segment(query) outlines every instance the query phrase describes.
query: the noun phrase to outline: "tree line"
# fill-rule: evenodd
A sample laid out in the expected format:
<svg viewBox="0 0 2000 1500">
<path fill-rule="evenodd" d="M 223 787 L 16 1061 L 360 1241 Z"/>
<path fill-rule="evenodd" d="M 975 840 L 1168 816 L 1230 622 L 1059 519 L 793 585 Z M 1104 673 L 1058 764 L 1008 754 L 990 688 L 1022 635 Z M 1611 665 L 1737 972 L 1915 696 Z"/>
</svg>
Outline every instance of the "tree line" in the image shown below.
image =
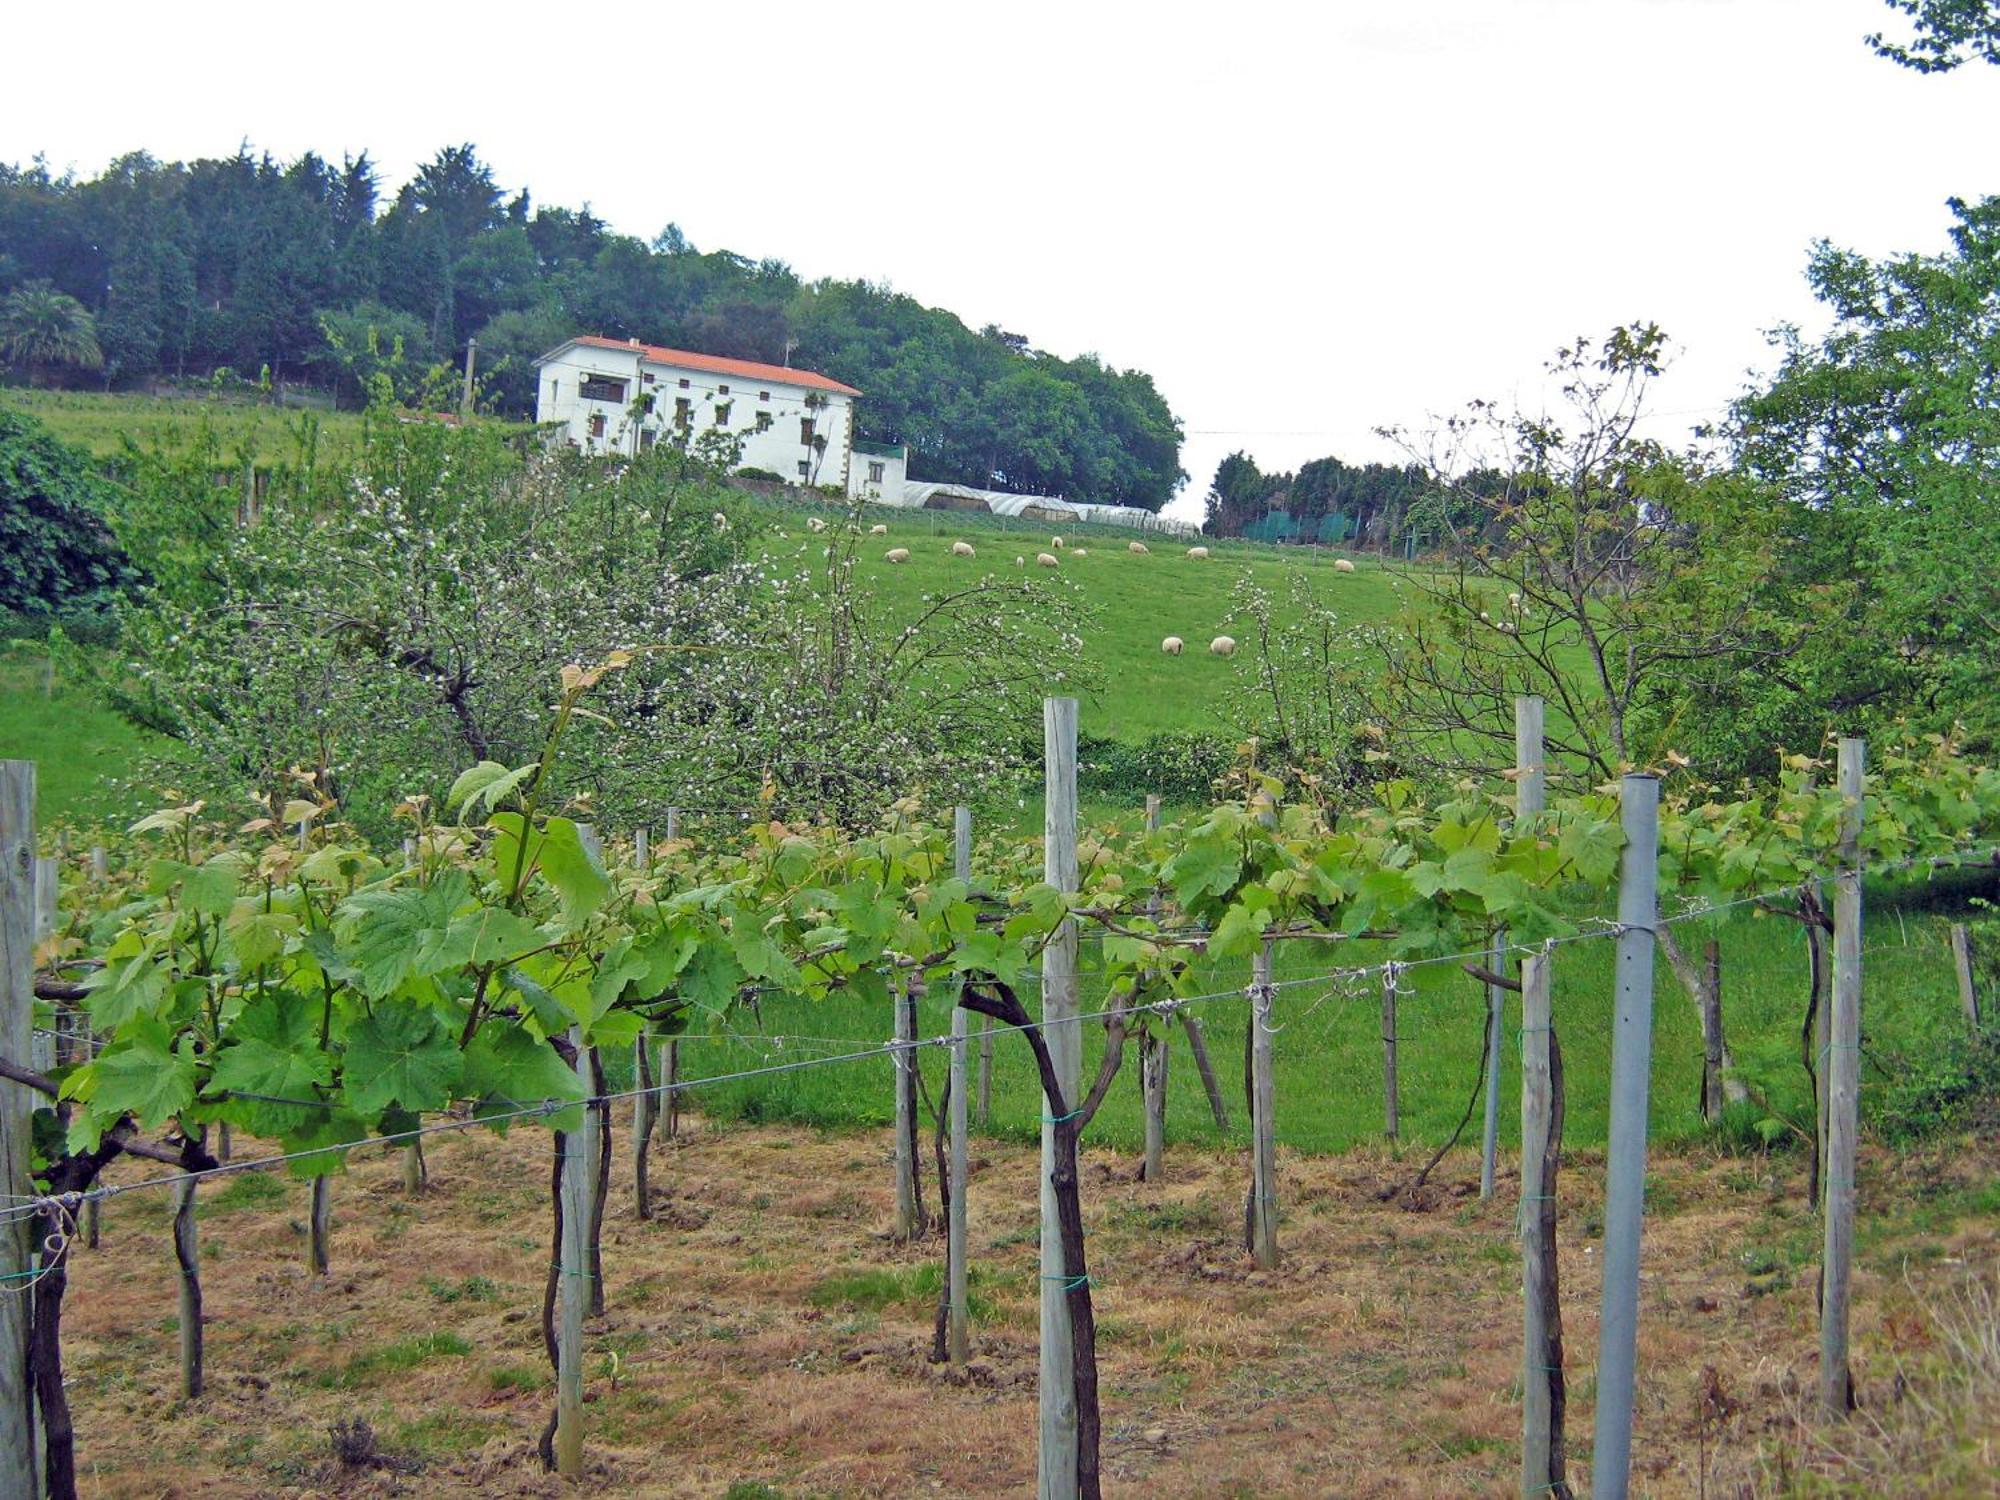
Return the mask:
<svg viewBox="0 0 2000 1500">
<path fill-rule="evenodd" d="M 858 436 L 911 446 L 911 477 L 1160 509 L 1180 486 L 1182 425 L 1145 371 L 1116 369 L 1091 353 L 1063 360 L 994 325 L 973 331 L 954 315 L 868 281 L 804 280 L 783 261 L 698 249 L 672 224 L 649 242 L 616 232 L 589 211 L 535 203 L 527 189 L 506 192 L 470 144 L 445 147 L 390 195 L 366 152 L 337 163 L 310 152 L 288 163 L 250 153 L 169 164 L 141 152 L 118 158 L 94 179 L 53 173 L 44 161 L 0 166 L 0 344 L 28 379 L 131 389 L 161 378 L 210 380 L 219 372 L 272 383 L 307 382 L 359 404 L 379 378 L 415 401 L 477 340 L 484 398 L 501 415 L 532 416 L 535 356 L 584 331 L 826 372 L 863 389 Z"/>
</svg>

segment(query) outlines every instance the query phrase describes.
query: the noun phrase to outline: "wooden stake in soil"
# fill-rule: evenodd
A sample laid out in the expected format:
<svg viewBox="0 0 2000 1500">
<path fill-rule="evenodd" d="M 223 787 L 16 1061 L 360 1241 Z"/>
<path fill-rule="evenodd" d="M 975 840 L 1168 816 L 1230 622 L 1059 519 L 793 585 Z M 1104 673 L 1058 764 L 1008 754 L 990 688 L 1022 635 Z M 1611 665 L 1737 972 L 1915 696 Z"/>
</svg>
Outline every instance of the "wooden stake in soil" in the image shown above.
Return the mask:
<svg viewBox="0 0 2000 1500">
<path fill-rule="evenodd" d="M 1621 782 L 1621 821 L 1625 838 L 1620 874 L 1615 1000 L 1596 1416 L 1592 1464 L 1593 1500 L 1622 1500 L 1628 1490 L 1636 1374 L 1636 1341 L 1652 1027 L 1654 931 L 1657 924 L 1658 780 L 1649 774 L 1627 774 Z"/>
<path fill-rule="evenodd" d="M 1041 1207 L 1038 1500 L 1074 1500 L 1078 1492 L 1078 1438 L 1069 1283 L 1072 1274 L 1064 1255 L 1054 1175 L 1057 1168 L 1056 1109 L 1070 1109 L 1044 1092 L 1039 1203 Z M 1059 891 L 1074 892 L 1078 886 L 1076 773 L 1078 705 L 1074 698 L 1045 699 L 1045 880 Z M 1081 1053 L 1076 986 L 1077 933 L 1074 922 L 1067 919 L 1043 951 L 1042 1035 L 1063 1100 L 1079 1099 Z"/>
<path fill-rule="evenodd" d="M 14 1060 L 29 1057 L 32 1032 L 35 766 L 29 761 L 0 761 L 0 1055 Z M 40 1494 L 40 1447 L 32 1391 L 27 1378 L 31 1298 L 12 1292 L 0 1295 L 0 1455 L 16 1455 L 0 1463 L 0 1500 L 35 1500 Z M 32 1123 L 35 1097 L 26 1085 L 0 1079 L 0 1189 L 16 1202 L 34 1198 Z M 19 1287 L 35 1269 L 36 1219 L 23 1214 L 0 1223 L 0 1276 L 7 1287 Z"/>
<path fill-rule="evenodd" d="M 202 1308 L 196 1211 L 198 1178 L 191 1176 L 174 1185 L 172 1232 L 178 1275 L 179 1347 L 183 1397 L 192 1400 L 202 1396 L 204 1379 Z"/>
<path fill-rule="evenodd" d="M 36 857 L 33 864 L 34 942 L 38 947 L 49 939 L 58 928 L 59 879 L 60 869 L 58 861 L 51 857 Z M 55 1037 L 43 1031 L 34 1031 L 29 1055 L 36 1070 L 45 1074 L 53 1071 L 58 1057 Z"/>
<path fill-rule="evenodd" d="M 583 1473 L 583 1327 L 589 1302 L 589 1228 L 593 1217 L 592 1200 L 598 1165 L 595 1112 L 587 1107 L 580 1109 L 578 1125 L 565 1136 L 561 1183 L 562 1229 L 558 1285 L 556 1430 L 554 1440 L 557 1472 L 565 1478 L 580 1478 Z M 587 1095 L 592 1090 L 593 1078 L 588 1050 L 584 1049 L 580 1027 L 570 1031 L 579 1082 Z"/>
<path fill-rule="evenodd" d="M 1251 1054 L 1252 1162 L 1251 1204 L 1248 1215 L 1249 1249 L 1258 1267 L 1274 1269 L 1278 1262 L 1274 1108 L 1275 1096 L 1271 1017 L 1276 992 L 1272 983 L 1274 942 L 1267 938 L 1254 958 L 1250 999 Z"/>
<path fill-rule="evenodd" d="M 330 1238 L 330 1177 L 323 1174 L 312 1179 L 310 1193 L 309 1230 L 309 1264 L 314 1275 L 328 1275 L 330 1264 L 329 1244 Z"/>
<path fill-rule="evenodd" d="M 1140 1081 L 1144 1130 L 1144 1149 L 1140 1175 L 1141 1181 L 1154 1182 L 1162 1179 L 1170 1056 L 1164 1033 L 1166 1022 L 1162 1019 L 1157 1024 L 1149 1019 L 1140 1035 Z M 1145 804 L 1145 825 L 1149 833 L 1157 831 L 1160 823 L 1161 797 L 1148 794 Z M 1147 911 L 1149 917 L 1158 919 L 1161 897 L 1156 889 L 1148 898 Z"/>
<path fill-rule="evenodd" d="M 100 884 L 108 883 L 109 873 L 108 852 L 102 845 L 93 847 L 90 853 L 91 872 L 93 882 Z"/>
<path fill-rule="evenodd" d="M 921 1236 L 923 1228 L 923 1211 L 917 1184 L 918 1159 L 917 1120 L 917 1062 L 914 1050 L 904 1046 L 891 1054 L 895 1084 L 894 1107 L 895 1214 L 893 1232 L 895 1240 L 906 1242 Z M 894 1037 L 898 1042 L 912 1043 L 916 1040 L 917 1005 L 912 982 L 907 977 L 898 982 L 894 1002 Z"/>
<path fill-rule="evenodd" d="M 666 1111 L 666 1131 L 668 1140 L 677 1139 L 680 1108 L 678 1050 L 678 1038 L 670 1038 L 666 1044 L 663 1086 Z"/>
<path fill-rule="evenodd" d="M 1522 1494 L 1551 1494 L 1559 1500 L 1569 1497 L 1563 1429 L 1566 1398 L 1556 1242 L 1556 1179 L 1561 1147 L 1562 1107 L 1557 1088 L 1560 1067 L 1552 1016 L 1550 958 L 1546 953 L 1525 958 L 1522 965 L 1522 1131 L 1520 1229 L 1522 1240 L 1524 1300 L 1523 1435 Z"/>
<path fill-rule="evenodd" d="M 1980 1002 L 1969 929 L 1963 924 L 1953 924 L 1950 930 L 1950 938 L 1961 1003 L 1968 1022 L 1976 1031 L 1980 1025 Z"/>
<path fill-rule="evenodd" d="M 651 1218 L 649 1174 L 650 1142 L 659 1113 L 656 1095 L 648 1091 L 654 1088 L 654 1038 L 643 1033 L 634 1044 L 635 1084 L 640 1091 L 634 1099 L 634 1196 L 637 1217 L 643 1221 Z"/>
<path fill-rule="evenodd" d="M 1702 1112 L 1705 1120 L 1712 1123 L 1720 1120 L 1724 1105 L 1723 1075 L 1725 1070 L 1721 999 L 1722 969 L 1719 941 L 1711 939 L 1705 947 L 1704 979 L 1701 996 L 1704 1055 L 1702 1082 Z"/>
<path fill-rule="evenodd" d="M 969 1355 L 967 1236 L 968 1137 L 968 1012 L 954 1003 L 952 1017 L 948 1118 L 949 1134 L 949 1205 L 947 1243 L 947 1290 L 948 1302 L 947 1355 L 952 1366 L 963 1367 Z M 970 878 L 972 826 L 970 808 L 956 807 L 954 821 L 955 874 L 962 882 Z"/>
<path fill-rule="evenodd" d="M 1398 966 L 1392 963 L 1384 966 L 1381 982 L 1381 1036 L 1384 1058 L 1384 1120 L 1386 1137 L 1391 1144 L 1399 1142 L 1400 1131 L 1398 1059 L 1398 1002 L 1400 975 Z"/>
<path fill-rule="evenodd" d="M 1202 1081 L 1216 1127 L 1219 1131 L 1228 1132 L 1229 1118 L 1226 1102 L 1219 1086 L 1205 1041 L 1205 1032 L 1201 1020 L 1185 1010 L 1178 1012 L 1197 1071 Z"/>
<path fill-rule="evenodd" d="M 1838 788 L 1842 802 L 1840 829 L 1841 870 L 1836 877 L 1834 915 L 1834 980 L 1826 1059 L 1828 1129 L 1823 1199 L 1825 1222 L 1821 1314 L 1820 1397 L 1830 1415 L 1845 1416 L 1854 1406 L 1848 1351 L 1850 1287 L 1858 1127 L 1859 1047 L 1862 970 L 1862 889 L 1858 849 L 1863 822 L 1865 743 L 1861 738 L 1844 737 L 1838 745 Z"/>
</svg>

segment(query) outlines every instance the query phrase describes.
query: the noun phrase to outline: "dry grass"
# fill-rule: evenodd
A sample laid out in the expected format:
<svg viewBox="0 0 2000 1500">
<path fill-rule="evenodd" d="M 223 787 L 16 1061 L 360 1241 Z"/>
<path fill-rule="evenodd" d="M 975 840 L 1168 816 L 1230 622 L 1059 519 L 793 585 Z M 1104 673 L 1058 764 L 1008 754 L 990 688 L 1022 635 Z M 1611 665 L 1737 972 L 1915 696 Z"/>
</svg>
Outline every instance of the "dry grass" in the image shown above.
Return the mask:
<svg viewBox="0 0 2000 1500">
<path fill-rule="evenodd" d="M 626 1496 L 1017 1496 L 1031 1487 L 1035 1412 L 1034 1156 L 1026 1149 L 983 1142 L 971 1194 L 976 1360 L 961 1377 L 927 1363 L 936 1245 L 891 1245 L 888 1137 L 696 1123 L 654 1166 L 661 1218 L 637 1221 L 622 1149 L 606 1226 L 607 1315 L 590 1327 L 590 1492 Z M 510 1497 L 575 1493 L 539 1472 L 532 1449 L 551 1397 L 536 1317 L 546 1258 L 545 1135 L 440 1140 L 427 1195 L 404 1201 L 392 1158 L 362 1160 L 335 1188 L 334 1275 L 317 1281 L 304 1271 L 303 1186 L 243 1178 L 203 1194 L 210 1393 L 191 1405 L 177 1399 L 173 1290 L 163 1194 L 135 1194 L 106 1204 L 104 1248 L 79 1255 L 66 1331 L 86 1495 L 98 1497 L 392 1495 Z M 1380 1156 L 1282 1157 L 1285 1265 L 1259 1274 L 1236 1247 L 1244 1166 L 1233 1154 L 1180 1151 L 1160 1186 L 1136 1185 L 1129 1157 L 1090 1152 L 1085 1177 L 1103 1341 L 1108 1490 L 1151 1497 L 1512 1495 L 1517 1461 L 1518 1273 L 1510 1202 L 1477 1203 L 1464 1162 L 1422 1211 L 1379 1202 L 1377 1190 L 1413 1169 Z M 1785 1493 L 1799 1474 L 1873 1476 L 1905 1447 L 1800 1425 L 1800 1391 L 1813 1388 L 1812 1223 L 1795 1205 L 1793 1173 L 1739 1160 L 1656 1160 L 1644 1275 L 1635 1493 L 1660 1496 Z M 1929 1204 L 1921 1223 L 1865 1236 L 1856 1289 L 1858 1378 L 1869 1411 L 1893 1413 L 1915 1367 L 1948 1368 L 1946 1328 L 1921 1310 L 2000 1257 L 1995 1220 L 1934 1211 L 1993 1177 L 1994 1158 L 1959 1149 L 1920 1171 L 1871 1161 L 1863 1201 Z M 1587 1159 L 1565 1173 L 1563 1278 L 1572 1375 L 1571 1451 L 1588 1452 L 1601 1174 Z M 1994 1435 L 1990 1321 L 1980 1385 L 1922 1385 L 1926 1431 Z M 1871 1477 L 1873 1495 L 1916 1493 Z"/>
</svg>

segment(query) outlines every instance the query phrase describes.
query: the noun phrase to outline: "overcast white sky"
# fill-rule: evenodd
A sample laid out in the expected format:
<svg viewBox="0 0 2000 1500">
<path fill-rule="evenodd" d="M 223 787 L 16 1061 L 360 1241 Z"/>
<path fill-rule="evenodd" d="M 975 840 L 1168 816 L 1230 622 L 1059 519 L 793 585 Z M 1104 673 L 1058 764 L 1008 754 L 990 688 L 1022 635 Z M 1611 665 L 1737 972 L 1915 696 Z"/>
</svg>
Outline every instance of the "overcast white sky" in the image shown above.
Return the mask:
<svg viewBox="0 0 2000 1500">
<path fill-rule="evenodd" d="M 46 155 L 87 175 L 132 148 L 170 159 L 230 153 L 242 139 L 279 156 L 371 151 L 391 188 L 442 144 L 470 139 L 509 189 L 527 184 L 540 202 L 590 206 L 619 230 L 649 237 L 674 220 L 698 246 L 782 258 L 805 276 L 869 277 L 1065 356 L 1085 351 L 1151 372 L 1189 430 L 1181 508 L 1195 507 L 1221 456 L 1241 446 L 1269 470 L 1320 456 L 1394 458 L 1373 428 L 1424 421 L 1480 394 L 1537 403 L 1540 362 L 1560 339 L 1642 317 L 1662 323 L 1682 348 L 1656 403 L 1664 438 L 1717 411 L 1767 356 L 1761 329 L 1814 316 L 1801 269 L 1816 237 L 1877 253 L 1942 246 L 1948 198 L 2000 190 L 1994 155 L 2000 72 L 1983 66 L 1925 79 L 1873 57 L 1860 38 L 1897 20 L 1879 0 L 1377 0 L 1374 4 L 876 3 L 489 6 L 353 3 L 337 8 L 194 3 L 32 7 L 10 19 L 8 80 L 0 94 L 0 160 Z"/>
</svg>

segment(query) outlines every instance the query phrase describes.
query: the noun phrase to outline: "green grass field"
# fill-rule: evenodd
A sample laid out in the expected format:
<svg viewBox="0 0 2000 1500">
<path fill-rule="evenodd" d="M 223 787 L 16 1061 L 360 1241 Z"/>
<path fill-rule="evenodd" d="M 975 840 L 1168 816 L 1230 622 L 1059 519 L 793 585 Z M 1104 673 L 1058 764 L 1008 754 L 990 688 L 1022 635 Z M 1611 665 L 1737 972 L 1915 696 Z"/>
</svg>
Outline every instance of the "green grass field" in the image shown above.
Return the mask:
<svg viewBox="0 0 2000 1500">
<path fill-rule="evenodd" d="M 18 642 L 0 651 L 0 759 L 28 759 L 37 763 L 38 823 L 62 822 L 82 830 L 98 825 L 121 827 L 157 804 L 157 796 L 143 780 L 140 768 L 162 744 L 117 716 L 88 690 L 52 671 L 46 652 L 32 643 Z"/>
<path fill-rule="evenodd" d="M 115 458 L 126 452 L 127 442 L 144 450 L 178 451 L 198 441 L 205 423 L 230 463 L 250 462 L 259 468 L 291 460 L 309 424 L 317 428 L 318 453 L 323 461 L 350 457 L 359 452 L 362 429 L 361 414 L 320 407 L 276 406 L 234 395 L 169 397 L 0 387 L 0 408 L 23 412 L 43 422 L 55 436 L 100 458 Z"/>
</svg>

